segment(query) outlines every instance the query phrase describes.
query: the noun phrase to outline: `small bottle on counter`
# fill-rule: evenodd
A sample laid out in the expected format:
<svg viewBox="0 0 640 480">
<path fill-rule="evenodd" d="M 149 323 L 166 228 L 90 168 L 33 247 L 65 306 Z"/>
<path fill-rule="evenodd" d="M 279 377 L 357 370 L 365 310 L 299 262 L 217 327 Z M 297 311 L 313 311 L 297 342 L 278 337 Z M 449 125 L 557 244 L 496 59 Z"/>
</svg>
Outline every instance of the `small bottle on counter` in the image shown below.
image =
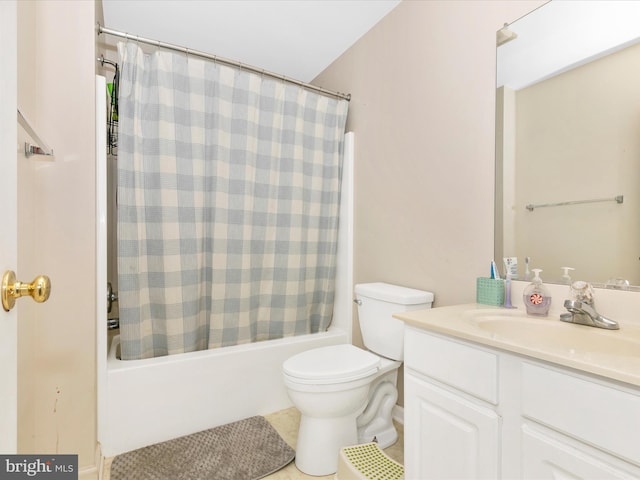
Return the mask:
<svg viewBox="0 0 640 480">
<path fill-rule="evenodd" d="M 526 309 L 528 315 L 547 316 L 551 305 L 551 298 L 543 284 L 539 275 L 542 270 L 540 269 L 532 269 L 534 276 L 532 283 L 525 288 L 523 295 L 523 299 Z"/>
</svg>

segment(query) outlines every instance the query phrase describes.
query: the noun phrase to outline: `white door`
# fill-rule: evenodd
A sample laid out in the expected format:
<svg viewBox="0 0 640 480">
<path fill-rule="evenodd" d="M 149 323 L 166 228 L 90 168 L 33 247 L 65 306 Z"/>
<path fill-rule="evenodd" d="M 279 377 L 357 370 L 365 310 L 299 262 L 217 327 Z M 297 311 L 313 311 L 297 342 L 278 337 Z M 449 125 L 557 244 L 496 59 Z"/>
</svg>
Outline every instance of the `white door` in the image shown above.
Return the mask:
<svg viewBox="0 0 640 480">
<path fill-rule="evenodd" d="M 17 4 L 15 0 L 6 1 L 0 0 L 0 189 L 0 265 L 0 276 L 7 270 L 17 270 L 17 171 L 16 166 L 17 150 Z M 7 313 L 0 307 L 0 453 L 16 453 L 17 447 L 17 322 L 18 318 L 17 307 Z"/>
</svg>

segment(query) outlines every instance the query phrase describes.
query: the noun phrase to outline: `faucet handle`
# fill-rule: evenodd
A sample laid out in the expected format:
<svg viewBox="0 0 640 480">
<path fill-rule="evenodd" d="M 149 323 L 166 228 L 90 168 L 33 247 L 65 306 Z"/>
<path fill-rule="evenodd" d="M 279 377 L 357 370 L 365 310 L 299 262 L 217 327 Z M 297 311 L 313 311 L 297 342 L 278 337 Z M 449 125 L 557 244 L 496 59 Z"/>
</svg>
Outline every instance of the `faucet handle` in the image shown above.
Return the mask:
<svg viewBox="0 0 640 480">
<path fill-rule="evenodd" d="M 578 300 L 587 304 L 593 307 L 594 301 L 594 292 L 592 286 L 588 283 L 584 281 L 577 281 L 572 283 L 570 287 L 571 294 L 573 299 Z"/>
</svg>

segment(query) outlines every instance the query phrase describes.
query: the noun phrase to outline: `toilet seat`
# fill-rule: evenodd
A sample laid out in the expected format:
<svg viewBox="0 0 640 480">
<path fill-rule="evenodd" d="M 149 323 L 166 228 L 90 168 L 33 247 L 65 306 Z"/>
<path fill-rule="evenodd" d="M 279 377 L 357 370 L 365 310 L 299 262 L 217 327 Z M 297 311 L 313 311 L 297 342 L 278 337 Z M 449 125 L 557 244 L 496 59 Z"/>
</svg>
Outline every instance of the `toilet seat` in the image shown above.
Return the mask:
<svg viewBox="0 0 640 480">
<path fill-rule="evenodd" d="M 377 373 L 381 365 L 381 358 L 376 355 L 349 344 L 343 344 L 309 350 L 295 355 L 283 363 L 283 371 L 290 381 L 300 384 L 322 385 L 351 382 Z"/>
</svg>

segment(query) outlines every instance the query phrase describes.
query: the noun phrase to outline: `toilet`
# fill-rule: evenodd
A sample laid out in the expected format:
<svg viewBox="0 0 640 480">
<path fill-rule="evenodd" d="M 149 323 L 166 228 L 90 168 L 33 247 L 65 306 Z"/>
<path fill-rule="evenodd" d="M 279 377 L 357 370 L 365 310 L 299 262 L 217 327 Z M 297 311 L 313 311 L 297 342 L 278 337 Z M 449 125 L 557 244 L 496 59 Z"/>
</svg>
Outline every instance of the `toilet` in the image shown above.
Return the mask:
<svg viewBox="0 0 640 480">
<path fill-rule="evenodd" d="M 291 401 L 301 414 L 295 462 L 297 468 L 308 475 L 320 476 L 334 473 L 337 469 L 340 449 L 345 446 L 376 441 L 382 449 L 396 442 L 398 436 L 392 421 L 392 410 L 397 400 L 397 371 L 403 360 L 404 346 L 404 323 L 393 318 L 392 314 L 406 311 L 430 308 L 433 301 L 433 293 L 384 283 L 368 283 L 355 286 L 356 303 L 365 350 L 350 344 L 344 344 L 312 349 L 293 356 L 283 363 L 283 378 Z"/>
</svg>

